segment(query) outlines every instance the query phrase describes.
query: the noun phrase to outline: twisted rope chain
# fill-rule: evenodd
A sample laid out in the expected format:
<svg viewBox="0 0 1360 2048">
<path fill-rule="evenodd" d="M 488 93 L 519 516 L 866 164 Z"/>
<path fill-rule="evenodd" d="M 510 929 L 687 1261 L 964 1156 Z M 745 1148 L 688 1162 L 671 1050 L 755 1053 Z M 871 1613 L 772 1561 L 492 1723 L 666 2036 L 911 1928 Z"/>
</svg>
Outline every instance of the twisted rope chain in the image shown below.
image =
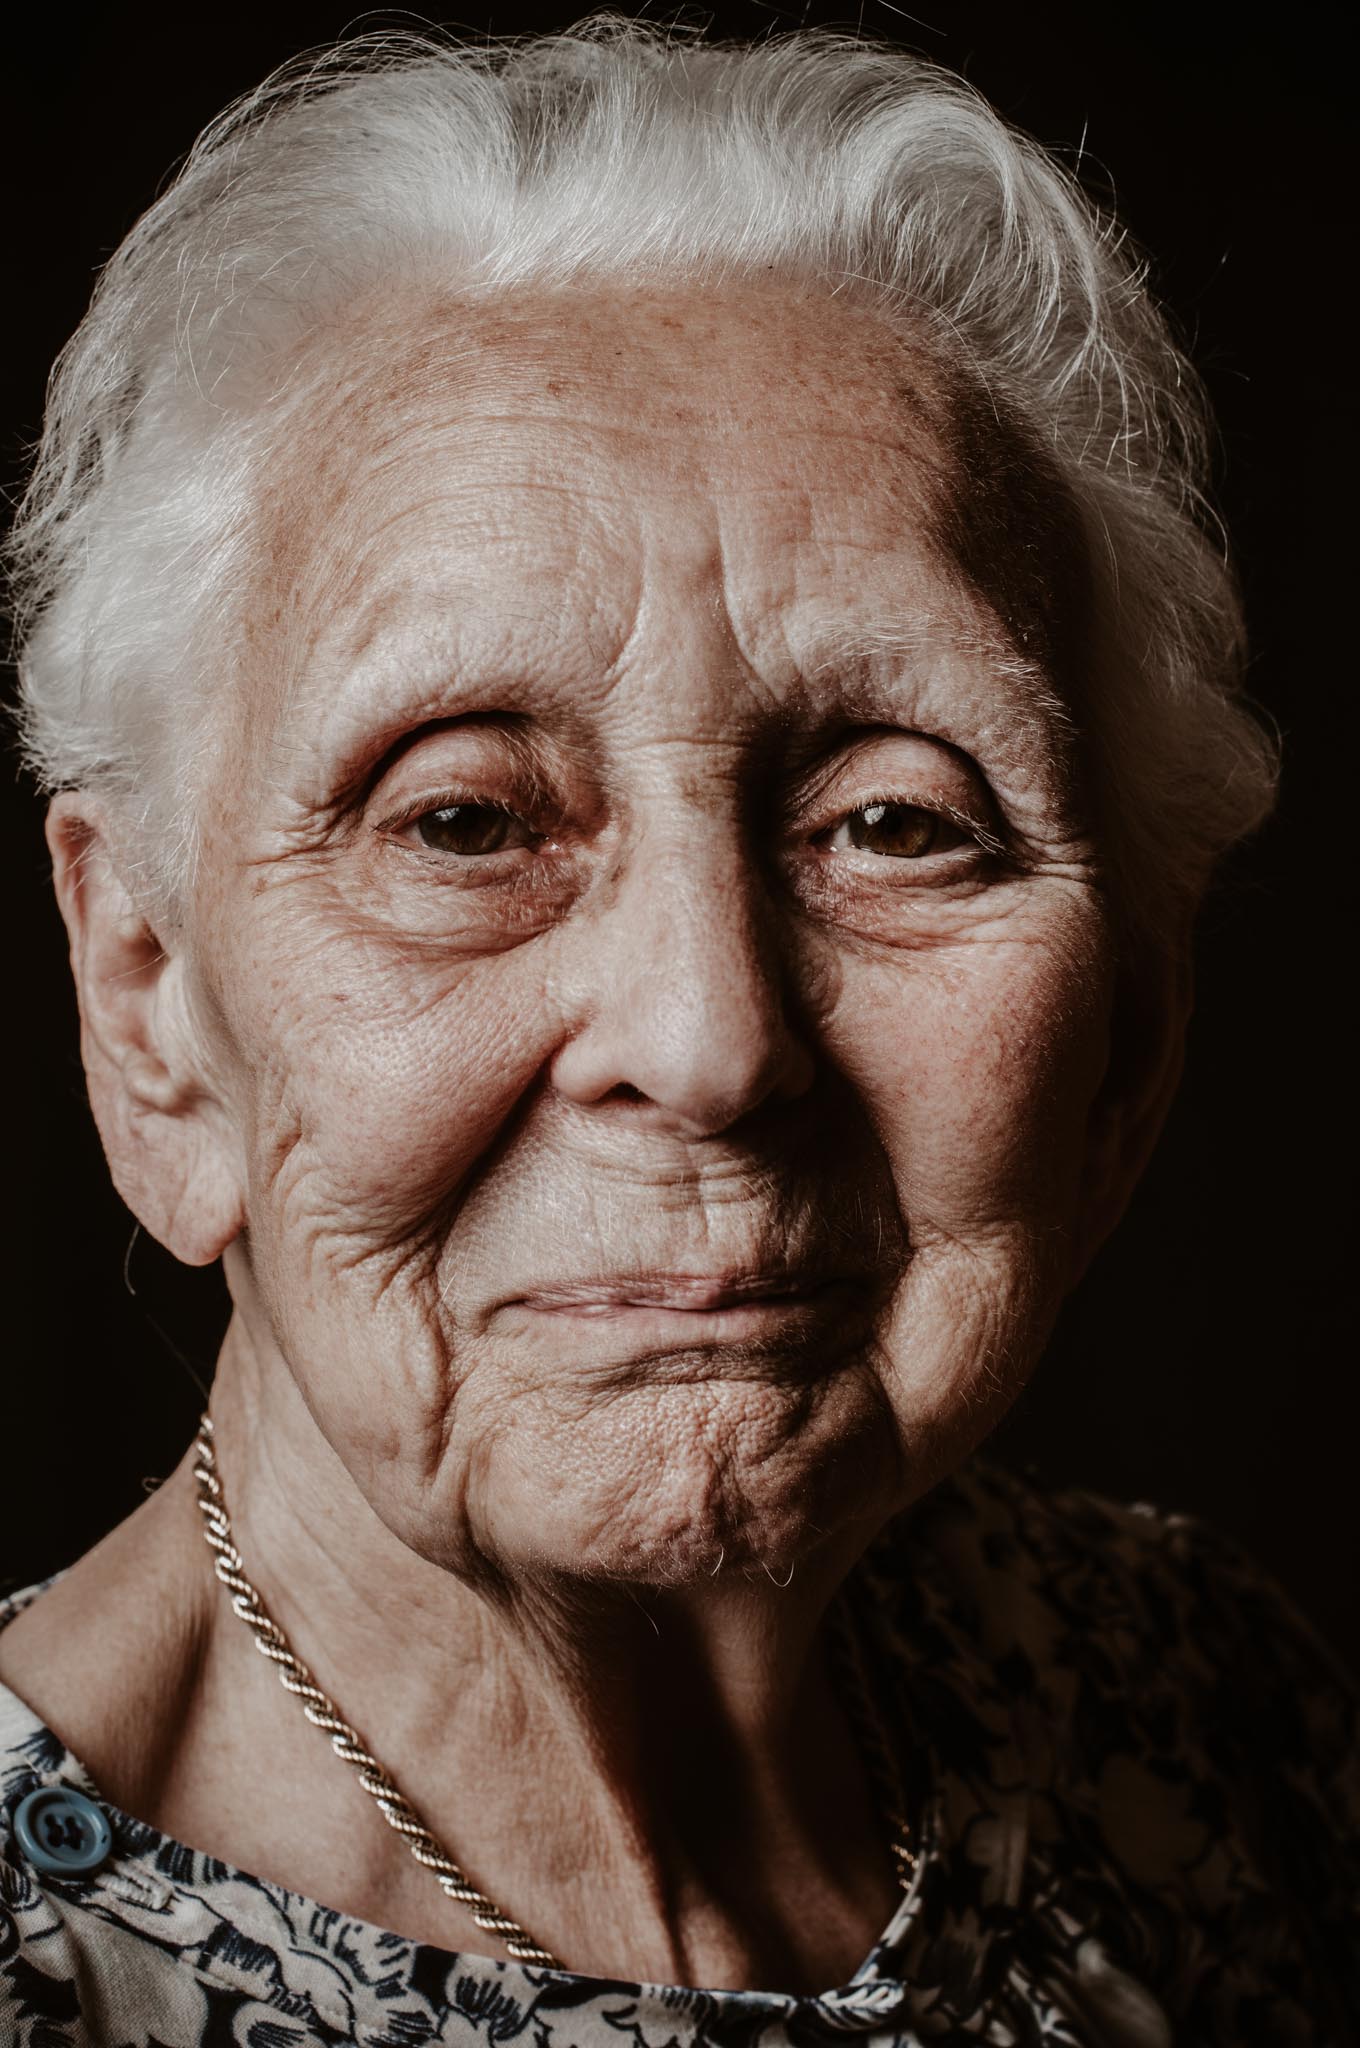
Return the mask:
<svg viewBox="0 0 1360 2048">
<path fill-rule="evenodd" d="M 231 1595 L 232 1609 L 253 1634 L 256 1648 L 274 1664 L 282 1686 L 302 1700 L 306 1718 L 329 1735 L 336 1754 L 356 1771 L 359 1782 L 418 1863 L 431 1870 L 446 1896 L 468 1909 L 477 1927 L 500 1938 L 513 1959 L 555 1969 L 565 1967 L 472 1883 L 431 1832 L 289 1644 L 247 1575 L 234 1541 L 216 1461 L 213 1422 L 205 1412 L 198 1428 L 194 1473 L 205 1538 L 214 1555 L 215 1574 Z M 835 1652 L 845 1683 L 845 1701 L 893 1833 L 891 1847 L 898 1883 L 906 1890 L 919 1861 L 911 1847 L 900 1778 L 884 1726 L 874 1710 L 848 1609 L 841 1609 Z"/>
<path fill-rule="evenodd" d="M 467 1908 L 477 1926 L 501 1939 L 513 1959 L 558 1969 L 564 1966 L 470 1881 L 431 1832 L 290 1646 L 247 1575 L 233 1538 L 216 1464 L 212 1421 L 205 1413 L 198 1430 L 195 1475 L 206 1540 L 214 1552 L 216 1575 L 231 1594 L 233 1611 L 252 1631 L 257 1649 L 275 1664 L 282 1686 L 302 1700 L 307 1719 L 330 1735 L 335 1754 L 357 1771 L 359 1781 L 391 1827 L 404 1838 L 414 1859 L 433 1872 L 446 1896 Z"/>
</svg>

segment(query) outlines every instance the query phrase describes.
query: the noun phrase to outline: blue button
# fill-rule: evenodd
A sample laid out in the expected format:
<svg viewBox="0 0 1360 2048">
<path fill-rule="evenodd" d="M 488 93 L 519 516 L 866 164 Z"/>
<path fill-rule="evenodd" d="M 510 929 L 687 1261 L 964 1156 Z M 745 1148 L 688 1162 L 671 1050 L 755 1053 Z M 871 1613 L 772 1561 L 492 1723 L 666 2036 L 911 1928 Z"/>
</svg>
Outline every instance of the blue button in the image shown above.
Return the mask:
<svg viewBox="0 0 1360 2048">
<path fill-rule="evenodd" d="M 20 1802 L 13 1815 L 14 1832 L 25 1856 L 38 1871 L 51 1876 L 75 1878 L 91 1875 L 107 1862 L 113 1850 L 112 1829 L 102 1809 L 81 1791 L 60 1785 L 33 1790 Z"/>
</svg>

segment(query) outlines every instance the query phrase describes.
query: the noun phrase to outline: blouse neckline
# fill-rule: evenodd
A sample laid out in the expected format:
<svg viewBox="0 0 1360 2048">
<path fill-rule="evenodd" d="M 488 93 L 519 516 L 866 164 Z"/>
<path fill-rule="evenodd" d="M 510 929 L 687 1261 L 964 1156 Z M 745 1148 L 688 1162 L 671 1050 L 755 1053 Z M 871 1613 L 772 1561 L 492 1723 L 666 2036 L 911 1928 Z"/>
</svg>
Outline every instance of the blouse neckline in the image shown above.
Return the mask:
<svg viewBox="0 0 1360 2048">
<path fill-rule="evenodd" d="M 62 1883 L 63 1895 L 77 1894 L 88 1910 L 144 1933 L 154 1923 L 181 1940 L 191 1924 L 204 1923 L 198 1964 L 220 1974 L 224 1964 L 234 1988 L 277 1997 L 277 1974 L 271 1965 L 282 1941 L 320 2019 L 355 2038 L 392 2018 L 393 2002 L 442 1977 L 480 2010 L 492 1996 L 528 2011 L 547 1997 L 553 2005 L 603 1997 L 616 2005 L 676 2012 L 693 2006 L 776 2019 L 815 2007 L 837 2031 L 860 2032 L 889 2021 L 908 1996 L 901 1965 L 903 1951 L 921 1912 L 926 1881 L 941 1852 L 941 1801 L 932 1794 L 918 1804 L 917 1867 L 889 1921 L 847 1983 L 815 1994 L 642 1983 L 547 1968 L 432 1945 L 361 1920 L 177 1841 L 108 1802 L 83 1763 L 17 1694 L 0 1682 L 0 1806 L 10 1811 L 26 1793 L 40 1786 L 68 1784 L 100 1803 L 114 1830 L 114 1855 L 104 1869 L 77 1884 Z M 0 1630 L 65 1575 L 60 1572 L 0 1599 Z M 259 1956 L 257 1985 L 242 1983 L 251 1974 L 250 1953 Z M 215 1941 L 230 1926 L 231 1940 Z"/>
</svg>

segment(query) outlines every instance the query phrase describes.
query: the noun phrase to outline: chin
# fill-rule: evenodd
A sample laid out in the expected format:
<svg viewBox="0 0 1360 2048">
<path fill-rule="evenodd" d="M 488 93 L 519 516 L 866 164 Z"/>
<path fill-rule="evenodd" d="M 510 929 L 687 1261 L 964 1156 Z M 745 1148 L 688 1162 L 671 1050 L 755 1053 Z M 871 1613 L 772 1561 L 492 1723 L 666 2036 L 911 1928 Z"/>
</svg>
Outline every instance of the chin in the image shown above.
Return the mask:
<svg viewBox="0 0 1360 2048">
<path fill-rule="evenodd" d="M 896 1433 L 878 1381 L 866 1368 L 813 1385 L 778 1387 L 728 1379 L 653 1383 L 618 1394 L 601 1411 L 590 1408 L 565 1427 L 559 1409 L 545 1414 L 528 1398 L 465 1487 L 466 1515 L 479 1553 L 507 1578 L 577 1579 L 670 1589 L 705 1586 L 739 1572 L 781 1581 L 828 1544 L 840 1550 L 853 1531 L 866 1541 L 900 1504 L 901 1470 Z"/>
</svg>

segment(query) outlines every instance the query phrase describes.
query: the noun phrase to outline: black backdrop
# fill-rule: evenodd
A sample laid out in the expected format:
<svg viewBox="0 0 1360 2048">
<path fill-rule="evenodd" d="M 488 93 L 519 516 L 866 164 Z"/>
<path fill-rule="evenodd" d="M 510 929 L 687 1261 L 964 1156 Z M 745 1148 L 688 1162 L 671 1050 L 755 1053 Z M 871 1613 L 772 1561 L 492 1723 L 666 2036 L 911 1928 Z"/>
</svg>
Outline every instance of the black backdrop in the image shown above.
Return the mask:
<svg viewBox="0 0 1360 2048">
<path fill-rule="evenodd" d="M 1068 1306 L 1044 1367 L 992 1444 L 995 1452 L 1046 1477 L 1197 1512 L 1242 1538 L 1354 1661 L 1360 1650 L 1353 1470 L 1360 1409 L 1346 1300 L 1348 1178 L 1340 1083 L 1351 1040 L 1342 876 L 1351 833 L 1337 721 L 1348 695 L 1353 573 L 1340 526 L 1354 344 L 1341 314 L 1345 247 L 1342 77 L 1328 68 L 1326 26 L 1189 6 L 1172 10 L 920 0 L 924 16 L 865 0 L 863 15 L 814 0 L 808 8 L 724 4 L 710 17 L 719 33 L 760 35 L 806 21 L 889 36 L 964 72 L 1011 118 L 1074 160 L 1152 254 L 1158 289 L 1207 377 L 1221 424 L 1219 495 L 1243 565 L 1254 645 L 1253 690 L 1285 730 L 1287 769 L 1280 814 L 1234 863 L 1202 923 L 1198 1004 L 1185 1083 L 1162 1145 L 1124 1227 Z M 141 1499 L 144 1477 L 165 1475 L 187 1446 L 201 1402 L 189 1368 L 206 1378 L 226 1313 L 219 1273 L 185 1271 L 141 1235 L 111 1190 L 84 1100 L 72 1004 L 34 794 L 8 770 L 0 774 L 8 910 L 5 1007 L 10 1033 L 3 1333 L 9 1373 L 0 1414 L 0 1582 L 24 1583 L 71 1560 Z M 267 8 L 31 13 L 5 110 L 8 286 L 3 462 L 12 489 L 40 419 L 46 367 L 82 313 L 94 273 L 208 117 L 289 53 L 358 25 L 409 25 L 417 17 L 280 1 Z M 514 6 L 444 18 L 469 36 L 566 25 L 587 8 Z"/>
</svg>

